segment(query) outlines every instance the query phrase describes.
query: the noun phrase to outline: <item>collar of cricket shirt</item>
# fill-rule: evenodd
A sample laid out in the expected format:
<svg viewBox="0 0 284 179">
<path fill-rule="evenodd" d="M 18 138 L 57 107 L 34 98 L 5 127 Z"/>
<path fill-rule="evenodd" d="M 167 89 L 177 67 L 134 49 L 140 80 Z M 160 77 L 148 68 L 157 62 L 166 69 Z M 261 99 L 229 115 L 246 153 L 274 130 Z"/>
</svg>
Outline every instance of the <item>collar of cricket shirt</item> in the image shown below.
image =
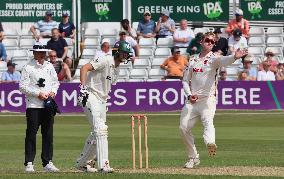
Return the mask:
<svg viewBox="0 0 284 179">
<path fill-rule="evenodd" d="M 47 61 L 44 61 L 43 64 L 40 64 L 36 59 L 35 62 L 36 66 L 40 68 L 44 68 L 46 65 Z"/>
</svg>

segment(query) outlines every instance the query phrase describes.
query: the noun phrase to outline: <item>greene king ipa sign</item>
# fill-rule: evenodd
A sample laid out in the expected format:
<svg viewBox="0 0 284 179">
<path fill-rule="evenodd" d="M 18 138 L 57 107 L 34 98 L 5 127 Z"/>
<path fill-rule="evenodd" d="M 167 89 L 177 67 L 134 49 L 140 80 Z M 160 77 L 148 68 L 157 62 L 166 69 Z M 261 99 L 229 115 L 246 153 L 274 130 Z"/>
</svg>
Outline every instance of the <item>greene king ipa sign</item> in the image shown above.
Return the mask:
<svg viewBox="0 0 284 179">
<path fill-rule="evenodd" d="M 246 19 L 253 20 L 277 20 L 284 21 L 284 1 L 270 0 L 241 0 L 241 7 L 244 12 L 244 16 Z"/>
<path fill-rule="evenodd" d="M 67 12 L 72 18 L 72 0 L 0 0 L 0 21 L 5 22 L 35 22 L 42 18 L 47 10 L 51 10 L 52 11 L 54 16 L 54 20 L 60 21 L 61 17 L 62 17 L 62 13 Z"/>
<path fill-rule="evenodd" d="M 193 21 L 227 21 L 229 18 L 229 0 L 132 0 L 132 21 L 137 21 L 142 20 L 144 11 L 147 10 L 152 13 L 152 18 L 157 21 L 161 12 L 166 8 L 170 13 L 170 17 L 176 21 L 178 21 L 184 18 Z"/>
<path fill-rule="evenodd" d="M 119 22 L 122 20 L 123 16 L 123 0 L 81 0 L 82 23 L 83 22 Z"/>
</svg>

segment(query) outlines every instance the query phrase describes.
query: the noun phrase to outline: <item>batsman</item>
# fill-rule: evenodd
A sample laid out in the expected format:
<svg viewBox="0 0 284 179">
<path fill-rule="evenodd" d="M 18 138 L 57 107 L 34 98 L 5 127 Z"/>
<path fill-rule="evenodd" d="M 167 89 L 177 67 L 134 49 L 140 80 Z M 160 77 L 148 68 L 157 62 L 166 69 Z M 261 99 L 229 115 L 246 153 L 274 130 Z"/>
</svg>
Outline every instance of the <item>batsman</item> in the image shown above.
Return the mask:
<svg viewBox="0 0 284 179">
<path fill-rule="evenodd" d="M 109 173 L 114 170 L 110 167 L 108 156 L 108 127 L 106 124 L 106 116 L 107 108 L 106 104 L 111 87 L 116 81 L 119 73 L 119 66 L 121 62 L 127 63 L 132 55 L 131 48 L 130 44 L 124 41 L 120 41 L 122 42 L 117 43 L 112 50 L 112 55 L 106 55 L 93 60 L 83 66 L 80 71 L 80 93 L 78 98 L 78 102 L 83 108 L 85 114 L 91 127 L 91 131 L 89 136 L 87 138 L 83 150 L 77 160 L 75 167 L 80 170 L 87 172 L 94 172 L 101 171 L 99 172 Z M 97 168 L 94 167 L 93 164 L 96 160 Z"/>
</svg>

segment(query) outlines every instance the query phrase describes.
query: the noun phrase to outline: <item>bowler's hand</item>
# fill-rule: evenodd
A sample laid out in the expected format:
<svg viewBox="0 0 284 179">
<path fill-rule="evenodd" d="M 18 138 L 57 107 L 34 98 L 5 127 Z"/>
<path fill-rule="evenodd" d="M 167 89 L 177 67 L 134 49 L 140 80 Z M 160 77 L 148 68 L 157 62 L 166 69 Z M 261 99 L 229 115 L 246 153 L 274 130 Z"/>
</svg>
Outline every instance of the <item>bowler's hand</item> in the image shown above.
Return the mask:
<svg viewBox="0 0 284 179">
<path fill-rule="evenodd" d="M 244 57 L 247 55 L 248 55 L 248 50 L 246 49 L 243 50 L 237 49 L 235 52 L 234 58 L 237 59 Z"/>
<path fill-rule="evenodd" d="M 55 93 L 54 92 L 50 92 L 49 95 L 51 97 L 54 99 L 55 97 Z"/>
<path fill-rule="evenodd" d="M 198 96 L 196 95 L 191 95 L 189 99 L 190 103 L 192 104 L 196 103 L 196 102 L 198 98 Z"/>
<path fill-rule="evenodd" d="M 38 98 L 41 100 L 46 100 L 48 97 L 48 95 L 42 92 L 40 92 Z"/>
</svg>

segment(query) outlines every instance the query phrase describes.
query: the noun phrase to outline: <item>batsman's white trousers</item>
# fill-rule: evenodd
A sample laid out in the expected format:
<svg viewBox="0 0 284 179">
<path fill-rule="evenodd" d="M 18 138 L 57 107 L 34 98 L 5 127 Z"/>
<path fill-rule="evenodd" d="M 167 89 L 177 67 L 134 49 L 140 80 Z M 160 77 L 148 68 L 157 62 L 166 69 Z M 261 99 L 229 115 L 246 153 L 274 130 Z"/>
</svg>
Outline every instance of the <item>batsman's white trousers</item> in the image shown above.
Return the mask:
<svg viewBox="0 0 284 179">
<path fill-rule="evenodd" d="M 216 108 L 216 97 L 214 96 L 209 96 L 211 97 L 206 97 L 198 99 L 195 104 L 191 104 L 190 102 L 186 103 L 182 110 L 180 120 L 180 127 L 181 135 L 186 146 L 188 154 L 188 158 L 196 158 L 200 157 L 195 146 L 194 141 L 194 137 L 192 133 L 192 129 L 199 118 L 200 119 L 204 128 L 203 135 L 204 141 L 206 145 L 210 143 L 214 143 L 215 145 L 215 129 L 213 123 L 213 119 L 215 114 Z"/>
<path fill-rule="evenodd" d="M 104 123 L 106 123 L 106 102 L 104 102 L 98 99 L 94 94 L 90 93 L 85 107 L 83 107 L 84 112 L 86 115 L 89 123 L 91 127 L 91 132 L 89 136 L 87 138 L 83 150 L 77 160 L 76 166 L 80 167 L 84 167 L 88 163 L 96 158 L 97 158 L 97 168 L 101 170 L 104 166 L 109 164 L 108 157 L 108 130 L 107 132 L 108 126 Z"/>
</svg>

